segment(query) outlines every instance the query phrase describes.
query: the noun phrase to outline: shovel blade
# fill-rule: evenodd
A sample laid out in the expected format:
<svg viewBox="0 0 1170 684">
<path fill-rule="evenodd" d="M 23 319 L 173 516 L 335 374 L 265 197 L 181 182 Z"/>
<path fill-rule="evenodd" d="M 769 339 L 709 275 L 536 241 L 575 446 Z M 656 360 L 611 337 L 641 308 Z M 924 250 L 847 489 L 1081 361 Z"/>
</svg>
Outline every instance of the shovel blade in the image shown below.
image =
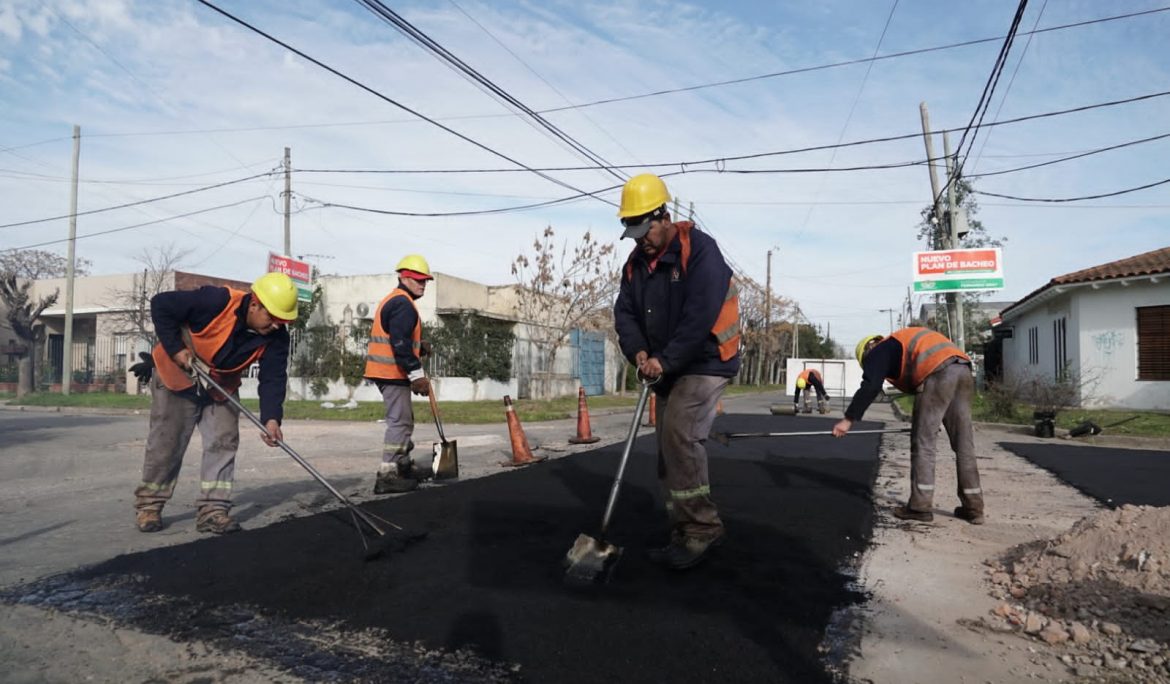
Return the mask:
<svg viewBox="0 0 1170 684">
<path fill-rule="evenodd" d="M 566 584 L 577 586 L 607 583 L 623 551 L 620 547 L 600 541 L 582 533 L 577 538 L 565 557 L 566 574 L 564 579 Z"/>
<path fill-rule="evenodd" d="M 433 470 L 435 480 L 456 479 L 459 475 L 458 455 L 457 442 L 453 440 L 435 444 L 433 448 L 434 456 Z"/>
</svg>

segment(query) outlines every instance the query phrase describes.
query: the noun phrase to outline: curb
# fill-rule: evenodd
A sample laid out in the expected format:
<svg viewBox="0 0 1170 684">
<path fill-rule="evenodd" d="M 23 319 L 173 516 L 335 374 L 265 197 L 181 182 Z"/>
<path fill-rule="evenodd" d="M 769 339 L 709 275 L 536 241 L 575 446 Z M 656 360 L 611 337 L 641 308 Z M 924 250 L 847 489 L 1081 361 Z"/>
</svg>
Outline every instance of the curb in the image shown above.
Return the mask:
<svg viewBox="0 0 1170 684">
<path fill-rule="evenodd" d="M 149 413 L 149 409 L 109 408 L 88 407 L 57 406 L 21 405 L 9 405 L 5 403 L 0 403 L 0 411 L 42 413 L 53 413 L 91 415 L 145 415 Z"/>
</svg>

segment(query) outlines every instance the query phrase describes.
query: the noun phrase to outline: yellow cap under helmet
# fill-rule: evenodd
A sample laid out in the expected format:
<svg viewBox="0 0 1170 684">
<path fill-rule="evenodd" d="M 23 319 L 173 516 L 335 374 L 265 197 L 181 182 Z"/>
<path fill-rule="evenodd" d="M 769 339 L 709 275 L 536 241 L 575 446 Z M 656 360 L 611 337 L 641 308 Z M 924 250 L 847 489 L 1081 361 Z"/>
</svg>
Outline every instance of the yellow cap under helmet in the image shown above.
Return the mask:
<svg viewBox="0 0 1170 684">
<path fill-rule="evenodd" d="M 805 378 L 798 378 L 796 381 L 796 387 L 799 389 L 805 389 L 807 386 L 807 382 Z"/>
<path fill-rule="evenodd" d="M 417 254 L 411 254 L 403 257 L 398 263 L 394 271 L 408 270 L 425 275 L 429 278 L 433 278 L 429 265 L 425 258 L 421 255 Z"/>
<path fill-rule="evenodd" d="M 672 199 L 665 184 L 659 177 L 653 174 L 646 173 L 635 176 L 629 179 L 623 187 L 618 218 L 627 218 L 645 215 L 668 203 Z"/>
<path fill-rule="evenodd" d="M 297 301 L 297 287 L 290 277 L 284 273 L 270 272 L 258 278 L 251 286 L 251 290 L 259 301 L 272 316 L 288 322 L 296 319 L 298 314 Z"/>
<path fill-rule="evenodd" d="M 883 336 L 878 334 L 871 334 L 873 335 L 868 335 L 862 338 L 857 345 L 855 352 L 856 357 L 859 364 L 861 363 L 865 352 L 865 347 L 871 340 L 882 339 Z"/>
</svg>

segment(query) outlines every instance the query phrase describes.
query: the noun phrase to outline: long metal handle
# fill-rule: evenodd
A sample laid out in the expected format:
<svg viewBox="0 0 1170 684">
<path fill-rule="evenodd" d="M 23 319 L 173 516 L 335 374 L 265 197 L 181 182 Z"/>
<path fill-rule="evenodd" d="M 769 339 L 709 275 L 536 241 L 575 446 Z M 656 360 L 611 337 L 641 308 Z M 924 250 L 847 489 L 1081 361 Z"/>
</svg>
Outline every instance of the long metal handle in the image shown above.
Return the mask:
<svg viewBox="0 0 1170 684">
<path fill-rule="evenodd" d="M 276 444 L 281 448 L 332 494 L 380 536 L 385 536 L 386 532 L 364 511 L 358 507 L 342 493 L 335 488 L 320 472 L 281 439 L 276 439 Z M 258 417 L 248 409 L 238 400 L 215 381 L 207 371 L 198 364 L 192 364 L 192 369 L 201 381 L 220 393 L 233 406 L 244 415 L 267 436 L 268 430 Z"/>
<path fill-rule="evenodd" d="M 831 430 L 824 431 L 784 432 L 739 433 L 731 433 L 724 435 L 728 438 L 746 438 L 769 437 L 800 436 L 825 436 L 834 434 Z M 909 433 L 912 428 L 897 428 L 895 429 L 859 430 L 851 430 L 848 434 L 854 435 L 861 434 Z"/>
<path fill-rule="evenodd" d="M 641 391 L 625 443 L 623 452 L 614 482 L 611 489 L 601 524 L 600 534 L 603 538 L 608 525 L 615 505 L 622 481 L 623 476 L 632 447 L 653 382 L 643 380 Z"/>
<path fill-rule="evenodd" d="M 434 386 L 432 385 L 428 393 L 428 397 L 432 414 L 435 421 L 438 434 L 442 443 L 445 444 L 447 443 L 444 432 L 436 399 L 434 393 Z"/>
</svg>

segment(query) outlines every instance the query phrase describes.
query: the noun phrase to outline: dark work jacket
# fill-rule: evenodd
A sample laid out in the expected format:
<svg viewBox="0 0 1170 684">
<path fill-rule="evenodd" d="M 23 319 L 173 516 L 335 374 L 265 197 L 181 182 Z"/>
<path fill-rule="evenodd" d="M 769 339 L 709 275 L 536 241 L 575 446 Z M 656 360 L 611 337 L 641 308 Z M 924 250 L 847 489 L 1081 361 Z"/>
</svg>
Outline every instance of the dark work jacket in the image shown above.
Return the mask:
<svg viewBox="0 0 1170 684">
<path fill-rule="evenodd" d="M 261 421 L 266 423 L 269 419 L 282 420 L 287 383 L 287 366 L 289 351 L 289 333 L 284 326 L 269 335 L 261 335 L 248 328 L 246 320 L 247 310 L 253 294 L 246 294 L 236 312 L 237 319 L 230 339 L 215 355 L 212 364 L 219 368 L 233 368 L 245 362 L 258 347 L 268 345 L 258 363 L 260 370 L 258 388 Z M 230 296 L 226 287 L 204 286 L 196 290 L 162 292 L 151 298 L 151 315 L 159 341 L 168 355 L 172 356 L 185 347 L 182 339 L 181 326 L 186 325 L 194 332 L 200 331 L 221 313 L 228 304 Z M 194 386 L 177 394 L 197 398 Z"/>
<path fill-rule="evenodd" d="M 397 297 L 392 299 L 381 308 L 380 313 L 382 326 L 392 341 L 392 347 L 397 365 L 407 374 L 422 367 L 421 360 L 414 354 L 412 339 L 414 327 L 419 318 L 417 310 L 406 297 Z M 380 378 L 371 378 L 379 390 L 386 385 L 410 386 L 410 380 L 391 380 Z"/>
<path fill-rule="evenodd" d="M 861 386 L 855 394 L 845 412 L 845 417 L 853 421 L 859 421 L 880 392 L 887 377 L 896 378 L 900 376 L 902 368 L 903 346 L 895 337 L 885 337 L 864 356 L 862 367 L 863 375 Z"/>
<path fill-rule="evenodd" d="M 640 350 L 661 361 L 665 380 L 656 386 L 656 391 L 665 392 L 678 377 L 685 375 L 735 376 L 741 366 L 739 353 L 727 361 L 721 360 L 717 341 L 711 332 L 725 300 L 732 275 L 714 239 L 695 227 L 691 232 L 691 253 L 685 272 L 681 263 L 681 242 L 677 236 L 658 259 L 653 272 L 649 272 L 649 263 L 641 249 L 635 247 L 621 275 L 621 285 L 614 308 L 615 326 L 623 354 L 632 362 Z"/>
</svg>

